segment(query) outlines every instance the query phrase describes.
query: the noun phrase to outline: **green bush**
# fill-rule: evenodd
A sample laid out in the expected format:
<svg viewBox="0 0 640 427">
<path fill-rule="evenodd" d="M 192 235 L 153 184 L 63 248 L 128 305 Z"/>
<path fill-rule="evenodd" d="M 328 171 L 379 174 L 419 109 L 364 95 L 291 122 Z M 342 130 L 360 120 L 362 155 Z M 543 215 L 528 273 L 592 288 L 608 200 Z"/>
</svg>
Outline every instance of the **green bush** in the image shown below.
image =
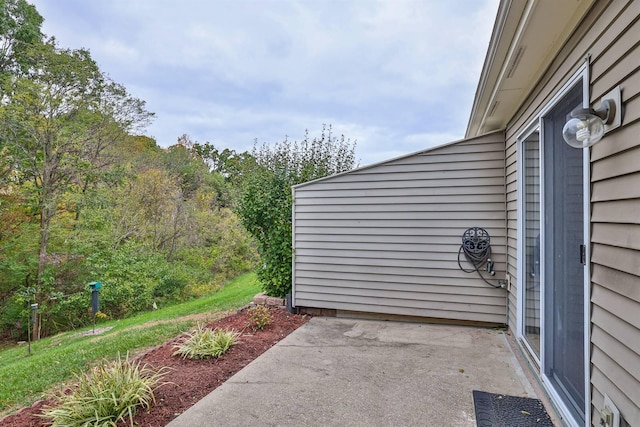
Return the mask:
<svg viewBox="0 0 640 427">
<path fill-rule="evenodd" d="M 249 178 L 245 184 L 241 206 L 243 218 L 248 229 L 256 238 L 263 265 L 257 270 L 258 277 L 265 293 L 272 296 L 284 297 L 291 289 L 291 261 L 292 257 L 291 238 L 291 212 L 292 206 L 290 184 L 287 179 L 266 170 Z"/>
<path fill-rule="evenodd" d="M 173 276 L 166 276 L 160 279 L 160 280 L 153 289 L 152 294 L 153 297 L 157 298 L 173 300 L 177 299 L 183 293 L 186 286 L 188 284 L 186 279 L 184 278 Z"/>
<path fill-rule="evenodd" d="M 254 270 L 257 266 L 259 257 L 254 240 L 246 230 L 235 213 L 225 207 L 212 212 L 198 216 L 203 231 L 199 234 L 198 239 L 176 251 L 174 260 L 179 262 L 187 268 L 196 282 L 208 282 L 212 280 L 216 282 L 225 282 L 245 272 Z"/>
<path fill-rule="evenodd" d="M 165 277 L 171 277 L 172 266 L 160 253 L 152 251 L 146 246 L 132 242 L 128 242 L 112 250 L 94 253 L 87 257 L 87 263 L 92 273 L 93 280 L 100 281 L 103 285 L 100 291 L 100 309 L 113 318 L 121 318 L 150 308 L 153 302 L 152 294 L 155 286 Z"/>
<path fill-rule="evenodd" d="M 26 300 L 21 293 L 16 293 L 11 298 L 7 298 L 0 307 L 0 317 L 2 330 L 4 331 L 3 336 L 8 336 L 14 339 L 21 339 L 27 336 L 27 329 L 30 325 L 27 325 L 27 305 Z"/>
<path fill-rule="evenodd" d="M 273 318 L 269 311 L 267 307 L 262 305 L 256 305 L 248 310 L 248 314 L 250 323 L 254 330 L 263 330 L 267 325 L 272 324 Z"/>
<path fill-rule="evenodd" d="M 45 410 L 43 417 L 52 420 L 52 427 L 73 426 L 116 426 L 120 420 L 128 419 L 131 426 L 133 426 L 133 418 L 139 406 L 149 408 L 154 401 L 154 389 L 161 385 L 161 381 L 166 371 L 162 369 L 158 371 L 153 371 L 138 362 L 129 362 L 127 357 L 123 361 L 119 356 L 116 361 L 108 364 L 103 364 L 77 377 L 78 383 L 71 394 L 59 397 L 59 405 Z"/>
<path fill-rule="evenodd" d="M 252 154 L 255 159 L 255 168 L 246 171 L 239 201 L 238 212 L 246 228 L 256 239 L 264 267 L 257 272 L 264 292 L 272 296 L 283 297 L 291 291 L 292 261 L 291 228 L 292 204 L 291 186 L 352 169 L 355 165 L 355 145 L 343 137 L 339 139 L 332 137 L 330 126 L 322 129 L 321 137 L 310 140 L 307 132 L 301 143 L 286 140 L 272 147 L 255 145 Z"/>
<path fill-rule="evenodd" d="M 228 349 L 235 345 L 240 334 L 235 331 L 227 331 L 218 329 L 214 330 L 206 328 L 199 324 L 196 329 L 192 332 L 180 343 L 174 346 L 176 350 L 173 355 L 179 355 L 184 358 L 197 359 L 202 359 L 212 357 L 217 358 L 224 354 Z"/>
<path fill-rule="evenodd" d="M 100 306 L 102 311 L 114 318 L 123 318 L 150 308 L 153 302 L 151 295 L 151 286 L 144 283 L 136 283 L 117 281 L 113 281 L 103 282 L 103 286 L 100 292 Z"/>
<path fill-rule="evenodd" d="M 58 293 L 56 300 L 49 303 L 49 312 L 47 318 L 51 335 L 65 330 L 79 328 L 87 325 L 92 322 L 91 304 L 91 293 L 87 290 L 82 292 L 65 296 Z"/>
</svg>

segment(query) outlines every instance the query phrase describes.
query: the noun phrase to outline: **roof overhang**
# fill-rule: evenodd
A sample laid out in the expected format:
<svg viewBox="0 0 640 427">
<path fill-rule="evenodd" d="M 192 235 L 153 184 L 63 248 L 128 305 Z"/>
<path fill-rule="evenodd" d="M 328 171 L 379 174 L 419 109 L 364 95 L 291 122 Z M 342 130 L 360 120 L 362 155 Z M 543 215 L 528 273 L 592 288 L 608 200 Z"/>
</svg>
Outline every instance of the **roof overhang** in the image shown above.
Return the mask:
<svg viewBox="0 0 640 427">
<path fill-rule="evenodd" d="M 500 4 L 476 93 L 465 137 L 469 138 L 504 128 L 527 97 L 559 51 L 580 22 L 595 0 L 502 0 Z"/>
</svg>

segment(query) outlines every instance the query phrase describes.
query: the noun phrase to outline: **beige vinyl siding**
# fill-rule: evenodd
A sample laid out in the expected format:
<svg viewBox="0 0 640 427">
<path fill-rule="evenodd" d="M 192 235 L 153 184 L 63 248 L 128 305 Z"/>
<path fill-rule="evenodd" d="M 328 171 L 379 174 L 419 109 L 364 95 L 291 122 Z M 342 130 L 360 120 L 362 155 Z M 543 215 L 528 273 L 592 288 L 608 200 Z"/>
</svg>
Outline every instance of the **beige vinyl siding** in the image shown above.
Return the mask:
<svg viewBox="0 0 640 427">
<path fill-rule="evenodd" d="M 625 109 L 623 127 L 611 133 L 591 150 L 591 194 L 592 210 L 591 215 L 592 319 L 591 342 L 593 424 L 598 425 L 604 394 L 608 394 L 621 411 L 628 425 L 640 425 L 640 244 L 632 238 L 640 235 L 640 141 L 637 136 L 640 131 L 640 46 L 640 1 L 620 2 L 614 1 L 591 26 L 599 31 L 591 46 L 591 96 L 593 102 L 619 84 L 622 89 L 622 99 Z"/>
<path fill-rule="evenodd" d="M 481 281 L 475 273 L 467 274 L 459 269 L 457 259 L 462 233 L 469 227 L 484 227 L 490 234 L 497 279 L 505 276 L 505 214 L 504 141 L 502 131 L 425 151 L 365 168 L 294 187 L 294 302 L 296 306 L 505 324 L 505 290 L 493 288 Z"/>
<path fill-rule="evenodd" d="M 608 394 L 621 411 L 628 425 L 640 425 L 640 179 L 640 55 L 640 1 L 621 1 L 597 2 L 562 49 L 525 103 L 513 118 L 506 131 L 507 169 L 516 164 L 516 155 L 509 155 L 515 150 L 517 138 L 540 110 L 590 55 L 590 101 L 592 105 L 617 85 L 621 85 L 624 110 L 623 127 L 610 133 L 591 149 L 591 343 L 592 423 L 599 426 L 599 412 L 603 405 L 604 394 Z M 508 270 L 511 274 L 517 267 L 515 260 L 517 244 L 509 239 Z M 507 193 L 507 200 L 509 224 L 517 211 L 517 196 Z M 517 183 L 517 174 L 507 173 L 507 187 Z M 515 298 L 511 298 L 510 313 L 516 312 Z M 512 295 L 516 295 L 517 284 L 512 284 Z"/>
</svg>

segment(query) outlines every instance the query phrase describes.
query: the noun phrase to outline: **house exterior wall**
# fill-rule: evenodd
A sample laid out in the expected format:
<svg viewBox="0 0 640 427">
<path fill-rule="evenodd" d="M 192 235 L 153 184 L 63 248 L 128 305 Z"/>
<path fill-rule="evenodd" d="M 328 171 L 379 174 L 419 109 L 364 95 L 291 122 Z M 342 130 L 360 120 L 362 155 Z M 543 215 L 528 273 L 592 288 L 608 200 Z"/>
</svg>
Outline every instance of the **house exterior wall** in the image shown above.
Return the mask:
<svg viewBox="0 0 640 427">
<path fill-rule="evenodd" d="M 463 141 L 314 182 L 294 187 L 293 230 L 294 258 L 294 302 L 296 306 L 505 324 L 505 290 L 493 288 L 480 280 L 475 272 L 471 274 L 460 271 L 457 260 L 462 234 L 469 227 L 484 227 L 490 235 L 497 279 L 505 276 L 505 199 L 504 134 L 500 132 Z"/>
<path fill-rule="evenodd" d="M 590 313 L 591 317 L 591 422 L 596 426 L 600 424 L 599 413 L 602 408 L 605 393 L 612 399 L 629 425 L 640 425 L 640 137 L 640 38 L 640 1 L 597 1 L 549 68 L 530 96 L 506 128 L 506 167 L 508 247 L 507 269 L 512 281 L 509 313 L 516 313 L 517 278 L 517 210 L 518 204 L 517 139 L 542 108 L 577 69 L 584 63 L 585 57 L 590 56 L 590 101 L 591 105 L 616 86 L 621 85 L 624 109 L 623 126 L 607 134 L 601 142 L 592 147 L 590 152 L 591 198 L 591 265 Z M 513 328 L 517 323 L 513 314 L 508 321 Z"/>
</svg>

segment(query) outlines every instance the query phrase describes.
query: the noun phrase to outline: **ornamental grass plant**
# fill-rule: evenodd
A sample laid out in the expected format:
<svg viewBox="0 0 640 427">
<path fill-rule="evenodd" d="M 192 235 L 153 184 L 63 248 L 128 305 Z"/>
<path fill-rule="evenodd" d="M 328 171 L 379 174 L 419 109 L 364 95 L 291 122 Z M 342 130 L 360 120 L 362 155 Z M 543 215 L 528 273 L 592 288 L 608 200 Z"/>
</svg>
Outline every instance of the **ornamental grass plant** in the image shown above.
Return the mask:
<svg viewBox="0 0 640 427">
<path fill-rule="evenodd" d="M 176 351 L 172 354 L 182 356 L 183 358 L 198 359 L 202 359 L 212 357 L 217 358 L 224 354 L 227 350 L 237 343 L 240 333 L 232 330 L 228 331 L 217 329 L 213 330 L 205 327 L 199 324 L 194 331 L 189 333 L 180 343 L 175 345 Z"/>
<path fill-rule="evenodd" d="M 154 401 L 154 389 L 161 385 L 162 377 L 166 374 L 166 370 L 162 369 L 154 371 L 137 362 L 130 362 L 127 356 L 124 360 L 119 356 L 114 362 L 104 363 L 77 377 L 78 384 L 70 394 L 59 397 L 59 405 L 46 410 L 42 416 L 52 421 L 51 427 L 74 426 L 82 427 L 89 426 L 116 426 L 120 420 L 128 419 L 130 425 L 133 426 L 133 418 L 139 406 L 149 409 Z"/>
</svg>

